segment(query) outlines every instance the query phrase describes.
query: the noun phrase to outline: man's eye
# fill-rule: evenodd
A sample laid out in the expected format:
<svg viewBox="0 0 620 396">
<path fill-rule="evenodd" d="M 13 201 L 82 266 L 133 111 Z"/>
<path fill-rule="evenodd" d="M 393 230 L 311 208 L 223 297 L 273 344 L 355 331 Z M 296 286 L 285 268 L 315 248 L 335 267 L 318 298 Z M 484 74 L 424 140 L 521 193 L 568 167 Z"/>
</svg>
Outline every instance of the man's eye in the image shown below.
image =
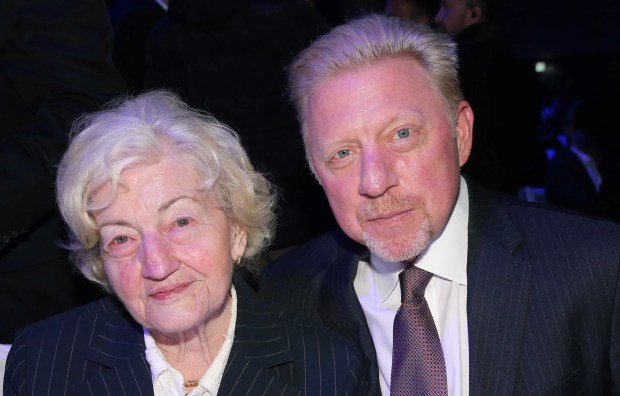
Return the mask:
<svg viewBox="0 0 620 396">
<path fill-rule="evenodd" d="M 114 238 L 113 241 L 116 244 L 123 244 L 127 242 L 128 242 L 129 239 L 128 236 L 124 235 L 122 235 Z"/>
<path fill-rule="evenodd" d="M 399 130 L 396 133 L 396 137 L 400 139 L 409 137 L 410 135 L 410 130 L 404 128 Z"/>
<path fill-rule="evenodd" d="M 349 155 L 350 154 L 350 150 L 346 149 L 338 150 L 336 154 L 338 158 L 343 158 Z"/>
<path fill-rule="evenodd" d="M 176 225 L 179 227 L 185 227 L 189 225 L 190 224 L 190 220 L 187 218 L 182 218 L 177 220 L 176 221 Z"/>
</svg>

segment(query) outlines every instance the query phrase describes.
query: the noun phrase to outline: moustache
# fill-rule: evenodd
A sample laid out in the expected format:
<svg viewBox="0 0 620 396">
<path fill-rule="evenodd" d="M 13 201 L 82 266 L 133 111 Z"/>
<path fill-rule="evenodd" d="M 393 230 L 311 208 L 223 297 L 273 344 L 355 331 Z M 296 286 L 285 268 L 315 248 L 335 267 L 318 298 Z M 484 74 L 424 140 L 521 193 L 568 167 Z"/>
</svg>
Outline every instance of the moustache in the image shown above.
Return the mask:
<svg viewBox="0 0 620 396">
<path fill-rule="evenodd" d="M 358 219 L 362 221 L 373 219 L 385 214 L 410 210 L 415 210 L 423 206 L 422 201 L 420 200 L 405 196 L 401 196 L 393 193 L 389 193 L 380 197 L 369 199 L 365 202 L 358 212 Z"/>
</svg>

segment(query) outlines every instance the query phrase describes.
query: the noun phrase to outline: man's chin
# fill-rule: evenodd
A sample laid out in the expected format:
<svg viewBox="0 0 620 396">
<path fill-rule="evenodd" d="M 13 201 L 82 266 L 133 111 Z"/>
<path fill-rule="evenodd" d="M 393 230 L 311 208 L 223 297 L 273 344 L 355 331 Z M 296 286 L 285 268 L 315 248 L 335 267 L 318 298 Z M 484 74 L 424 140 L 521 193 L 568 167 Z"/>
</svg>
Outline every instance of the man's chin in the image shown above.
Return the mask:
<svg viewBox="0 0 620 396">
<path fill-rule="evenodd" d="M 432 223 L 429 216 L 424 216 L 422 220 L 415 229 L 395 235 L 378 235 L 373 233 L 371 229 L 364 230 L 362 236 L 364 243 L 372 253 L 385 261 L 392 262 L 407 262 L 413 260 L 428 247 L 432 239 Z"/>
<path fill-rule="evenodd" d="M 413 260 L 426 249 L 430 241 L 430 234 L 420 234 L 416 235 L 410 235 L 398 238 L 393 238 L 388 240 L 373 238 L 367 235 L 364 235 L 365 244 L 372 253 L 387 262 L 408 262 Z"/>
</svg>

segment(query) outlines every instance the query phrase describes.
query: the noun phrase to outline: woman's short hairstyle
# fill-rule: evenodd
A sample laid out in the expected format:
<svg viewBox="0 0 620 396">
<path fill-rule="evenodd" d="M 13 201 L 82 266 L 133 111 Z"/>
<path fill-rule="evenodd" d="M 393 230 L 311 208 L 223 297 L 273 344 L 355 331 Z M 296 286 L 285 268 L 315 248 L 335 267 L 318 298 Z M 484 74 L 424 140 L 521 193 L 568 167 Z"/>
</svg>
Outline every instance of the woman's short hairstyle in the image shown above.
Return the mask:
<svg viewBox="0 0 620 396">
<path fill-rule="evenodd" d="M 74 125 L 71 142 L 59 165 L 57 180 L 57 198 L 60 210 L 70 230 L 68 247 L 78 268 L 85 277 L 109 290 L 99 251 L 99 234 L 91 213 L 112 203 L 120 183 L 120 175 L 125 169 L 142 164 L 155 164 L 164 157 L 178 158 L 197 171 L 205 191 L 214 194 L 226 215 L 247 231 L 247 246 L 243 258 L 250 259 L 271 241 L 274 230 L 274 213 L 275 199 L 270 182 L 253 168 L 234 131 L 208 114 L 192 109 L 171 92 L 160 90 L 145 93 L 133 98 L 119 100 L 106 107 L 103 111 L 83 117 Z M 96 207 L 89 201 L 93 193 L 108 183 L 112 188 L 113 194 L 108 201 Z M 248 266 L 253 260 L 242 260 L 243 265 Z"/>
<path fill-rule="evenodd" d="M 425 25 L 379 14 L 371 14 L 335 28 L 315 41 L 306 49 L 299 54 L 289 68 L 289 83 L 290 95 L 296 107 L 304 138 L 307 142 L 308 133 L 307 118 L 308 98 L 319 84 L 341 73 L 353 72 L 367 66 L 394 58 L 409 58 L 417 60 L 427 74 L 433 87 L 443 100 L 454 128 L 456 123 L 458 104 L 463 98 L 458 79 L 458 59 L 456 43 L 448 36 L 434 31 Z"/>
</svg>

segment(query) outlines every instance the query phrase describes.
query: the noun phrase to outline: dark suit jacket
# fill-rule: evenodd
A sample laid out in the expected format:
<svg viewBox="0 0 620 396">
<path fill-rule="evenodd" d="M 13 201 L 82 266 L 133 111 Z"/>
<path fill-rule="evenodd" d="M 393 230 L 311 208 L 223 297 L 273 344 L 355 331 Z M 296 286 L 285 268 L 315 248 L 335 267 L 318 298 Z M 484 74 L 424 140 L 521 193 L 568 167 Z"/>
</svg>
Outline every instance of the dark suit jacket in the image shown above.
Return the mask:
<svg viewBox="0 0 620 396">
<path fill-rule="evenodd" d="M 571 394 L 600 395 L 620 393 L 620 294 L 619 289 L 620 227 L 614 223 L 584 217 L 534 205 L 488 191 L 468 181 L 470 204 L 468 247 L 468 291 L 467 308 L 469 335 L 470 395 Z M 366 321 L 352 284 L 355 275 L 361 247 L 340 233 L 332 233 L 290 252 L 265 269 L 260 287 L 261 294 L 286 304 L 288 308 L 317 319 L 359 344 L 363 350 L 369 369 L 368 377 L 372 394 L 380 394 L 376 356 Z"/>
<path fill-rule="evenodd" d="M 146 360 L 142 327 L 134 321 L 120 305 L 109 297 L 38 323 L 18 333 L 7 361 L 3 395 L 29 394 L 40 395 L 153 395 L 153 386 L 149 364 Z M 348 342 L 325 328 L 311 325 L 307 321 L 267 304 L 244 282 L 235 280 L 238 299 L 238 313 L 233 346 L 227 363 L 218 395 L 338 395 L 367 394 L 361 376 L 363 371 L 359 351 Z"/>
</svg>

